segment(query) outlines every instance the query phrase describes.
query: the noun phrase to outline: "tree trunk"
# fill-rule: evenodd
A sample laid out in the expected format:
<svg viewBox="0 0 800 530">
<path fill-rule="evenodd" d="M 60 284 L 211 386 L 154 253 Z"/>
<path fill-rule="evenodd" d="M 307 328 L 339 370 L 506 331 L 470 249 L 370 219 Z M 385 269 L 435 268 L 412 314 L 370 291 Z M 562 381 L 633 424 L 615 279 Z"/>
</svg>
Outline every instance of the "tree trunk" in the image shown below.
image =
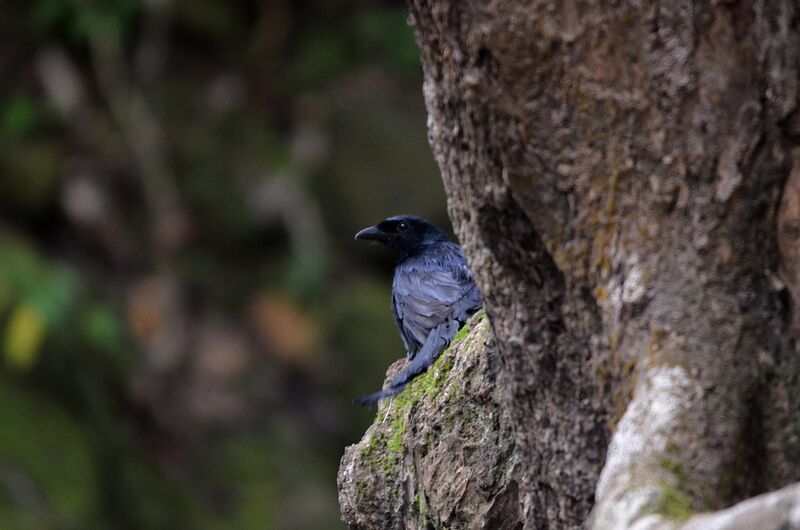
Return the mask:
<svg viewBox="0 0 800 530">
<path fill-rule="evenodd" d="M 444 178 L 450 215 L 481 290 L 496 337 L 504 389 L 500 400 L 512 426 L 519 477 L 518 511 L 526 529 L 595 528 L 736 528 L 734 513 L 795 528 L 800 487 L 788 488 L 716 514 L 692 515 L 717 510 L 800 479 L 800 302 L 800 113 L 797 109 L 800 53 L 797 4 L 788 1 L 719 2 L 663 1 L 606 4 L 591 2 L 409 0 L 424 71 L 430 142 Z"/>
</svg>

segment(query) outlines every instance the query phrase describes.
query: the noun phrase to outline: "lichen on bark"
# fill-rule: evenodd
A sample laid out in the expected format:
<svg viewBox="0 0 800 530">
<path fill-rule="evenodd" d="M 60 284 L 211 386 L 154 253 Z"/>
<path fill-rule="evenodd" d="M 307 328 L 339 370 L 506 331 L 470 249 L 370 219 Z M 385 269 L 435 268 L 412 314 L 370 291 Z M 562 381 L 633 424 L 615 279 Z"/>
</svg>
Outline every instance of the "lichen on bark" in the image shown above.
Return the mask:
<svg viewBox="0 0 800 530">
<path fill-rule="evenodd" d="M 472 317 L 450 346 L 427 372 L 412 382 L 401 394 L 380 404 L 374 421 L 360 442 L 347 448 L 342 459 L 338 480 L 340 505 L 344 522 L 352 528 L 364 529 L 471 528 L 522 528 L 519 507 L 515 446 L 508 417 L 499 403 L 499 363 L 492 329 L 485 312 L 481 311 Z M 387 380 L 407 362 L 402 360 L 394 364 L 387 372 Z"/>
</svg>

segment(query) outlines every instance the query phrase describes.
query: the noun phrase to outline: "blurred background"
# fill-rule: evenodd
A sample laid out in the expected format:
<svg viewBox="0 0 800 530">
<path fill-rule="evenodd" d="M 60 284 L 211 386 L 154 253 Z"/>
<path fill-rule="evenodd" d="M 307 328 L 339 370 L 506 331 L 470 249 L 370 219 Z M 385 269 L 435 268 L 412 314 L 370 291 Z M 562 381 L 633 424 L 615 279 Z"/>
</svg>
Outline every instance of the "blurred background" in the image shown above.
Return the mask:
<svg viewBox="0 0 800 530">
<path fill-rule="evenodd" d="M 420 67 L 403 1 L 331 0 L 5 0 L 0 31 L 0 529 L 317 529 L 340 528 L 335 477 L 343 447 L 359 439 L 375 412 L 350 404 L 353 397 L 379 388 L 387 365 L 404 354 L 388 308 L 392 258 L 386 250 L 353 241 L 355 231 L 396 213 L 416 213 L 448 227 L 441 184 L 426 141 Z"/>
</svg>

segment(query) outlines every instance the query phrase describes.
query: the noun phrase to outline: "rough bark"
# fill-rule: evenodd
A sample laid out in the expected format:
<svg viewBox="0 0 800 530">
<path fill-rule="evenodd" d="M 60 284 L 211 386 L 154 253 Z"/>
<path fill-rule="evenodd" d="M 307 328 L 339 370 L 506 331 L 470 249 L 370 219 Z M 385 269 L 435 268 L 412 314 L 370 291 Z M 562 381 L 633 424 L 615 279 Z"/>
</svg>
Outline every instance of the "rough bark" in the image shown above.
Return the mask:
<svg viewBox="0 0 800 530">
<path fill-rule="evenodd" d="M 799 5 L 789 1 L 723 2 L 662 1 L 613 4 L 593 2 L 410 0 L 410 11 L 422 59 L 430 141 L 443 176 L 451 219 L 474 271 L 495 333 L 505 387 L 500 399 L 512 427 L 519 470 L 520 508 L 525 528 L 698 528 L 715 515 L 692 516 L 696 512 L 718 510 L 800 479 L 800 360 L 797 336 L 800 288 L 800 115 L 798 111 Z M 790 507 L 798 504 L 798 489 L 752 499 L 732 510 L 758 508 L 791 528 Z"/>
<path fill-rule="evenodd" d="M 503 385 L 498 383 L 499 359 L 486 314 L 481 312 L 472 318 L 455 342 L 424 375 L 412 382 L 401 395 L 381 403 L 374 423 L 359 443 L 347 448 L 339 472 L 339 495 L 343 518 L 353 528 L 393 529 L 440 528 L 501 528 L 510 530 L 522 528 L 515 446 L 510 420 L 500 402 Z M 400 370 L 406 361 L 402 359 L 389 369 L 387 380 Z"/>
</svg>

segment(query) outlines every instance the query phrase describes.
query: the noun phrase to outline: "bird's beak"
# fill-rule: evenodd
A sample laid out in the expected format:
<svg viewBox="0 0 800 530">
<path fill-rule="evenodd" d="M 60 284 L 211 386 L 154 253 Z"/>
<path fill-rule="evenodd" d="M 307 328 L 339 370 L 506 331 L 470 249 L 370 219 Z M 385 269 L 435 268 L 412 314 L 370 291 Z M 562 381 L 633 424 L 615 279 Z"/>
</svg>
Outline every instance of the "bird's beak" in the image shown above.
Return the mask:
<svg viewBox="0 0 800 530">
<path fill-rule="evenodd" d="M 381 230 L 374 226 L 363 229 L 355 235 L 355 240 L 376 240 L 378 241 L 385 240 L 386 234 Z"/>
</svg>

